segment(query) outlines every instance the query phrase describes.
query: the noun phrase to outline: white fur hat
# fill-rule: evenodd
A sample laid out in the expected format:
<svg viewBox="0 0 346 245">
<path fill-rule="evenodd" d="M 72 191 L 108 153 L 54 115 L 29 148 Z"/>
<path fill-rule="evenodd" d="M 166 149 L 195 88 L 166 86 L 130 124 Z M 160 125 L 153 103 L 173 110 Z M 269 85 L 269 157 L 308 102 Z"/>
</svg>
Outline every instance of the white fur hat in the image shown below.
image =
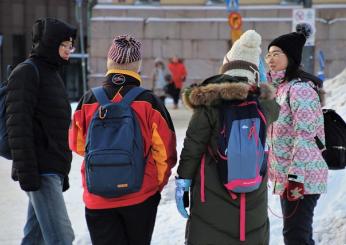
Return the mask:
<svg viewBox="0 0 346 245">
<path fill-rule="evenodd" d="M 261 43 L 261 37 L 256 31 L 252 30 L 248 30 L 234 43 L 230 51 L 225 56 L 223 61 L 223 65 L 220 72 L 232 76 L 247 77 L 249 81 L 258 82 L 259 74 L 259 70 L 258 68 L 260 59 L 261 49 L 260 47 Z"/>
</svg>

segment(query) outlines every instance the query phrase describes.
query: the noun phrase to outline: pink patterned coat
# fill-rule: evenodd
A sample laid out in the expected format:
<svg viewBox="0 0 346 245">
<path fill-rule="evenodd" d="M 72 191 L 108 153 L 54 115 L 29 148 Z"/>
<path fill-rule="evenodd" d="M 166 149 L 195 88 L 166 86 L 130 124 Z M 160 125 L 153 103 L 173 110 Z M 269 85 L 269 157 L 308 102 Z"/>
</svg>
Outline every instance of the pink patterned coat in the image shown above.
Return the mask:
<svg viewBox="0 0 346 245">
<path fill-rule="evenodd" d="M 323 143 L 325 142 L 324 127 L 324 123 L 322 111 L 318 96 L 312 86 L 312 83 L 292 81 L 288 82 L 284 81 L 277 85 L 277 95 L 276 100 L 281 107 L 278 120 L 271 125 L 268 130 L 268 143 L 270 148 L 269 159 L 269 179 L 273 182 L 274 194 L 282 194 L 288 181 L 287 175 L 293 175 L 297 176 L 296 181 L 304 184 L 305 194 L 317 194 L 326 192 L 327 184 L 328 168 L 315 142 L 314 137 L 317 135 Z M 288 90 L 290 99 L 290 107 L 288 104 Z"/>
</svg>

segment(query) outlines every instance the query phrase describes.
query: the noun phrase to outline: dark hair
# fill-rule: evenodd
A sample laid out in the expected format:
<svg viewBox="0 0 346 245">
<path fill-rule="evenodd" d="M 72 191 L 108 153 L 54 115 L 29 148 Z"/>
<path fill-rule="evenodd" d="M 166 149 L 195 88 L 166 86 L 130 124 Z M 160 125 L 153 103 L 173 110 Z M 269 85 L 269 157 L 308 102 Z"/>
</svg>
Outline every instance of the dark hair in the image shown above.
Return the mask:
<svg viewBox="0 0 346 245">
<path fill-rule="evenodd" d="M 294 79 L 299 77 L 300 71 L 300 66 L 297 65 L 290 56 L 286 55 L 288 62 L 286 69 L 285 76 L 285 80 L 290 81 Z"/>
<path fill-rule="evenodd" d="M 319 78 L 303 70 L 301 66 L 297 66 L 290 57 L 286 57 L 288 58 L 288 63 L 285 74 L 285 80 L 288 81 L 299 78 L 304 81 L 312 81 L 317 87 L 322 88 L 323 84 L 323 81 Z"/>
<path fill-rule="evenodd" d="M 155 67 L 157 65 L 161 65 L 164 69 L 165 67 L 165 65 L 163 61 L 161 60 L 157 60 L 159 61 L 155 61 L 154 63 Z"/>
</svg>

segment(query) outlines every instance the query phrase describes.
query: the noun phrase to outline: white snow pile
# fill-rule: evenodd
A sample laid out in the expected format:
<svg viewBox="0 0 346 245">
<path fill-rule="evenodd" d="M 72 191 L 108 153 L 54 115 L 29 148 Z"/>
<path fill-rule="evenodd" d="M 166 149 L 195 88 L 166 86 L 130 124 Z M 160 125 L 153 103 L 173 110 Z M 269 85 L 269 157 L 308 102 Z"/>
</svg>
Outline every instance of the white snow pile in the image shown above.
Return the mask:
<svg viewBox="0 0 346 245">
<path fill-rule="evenodd" d="M 346 244 L 346 170 L 341 171 L 329 171 L 328 190 L 328 194 L 322 195 L 318 203 L 315 214 L 314 236 L 317 244 L 322 245 L 327 245 L 331 244 L 336 245 L 342 245 Z M 346 67 L 341 73 L 333 78 L 329 79 L 324 82 L 324 88 L 327 93 L 326 104 L 325 108 L 335 109 L 344 120 L 346 119 Z"/>
<path fill-rule="evenodd" d="M 346 67 L 340 74 L 333 78 L 329 79 L 324 82 L 324 87 L 327 93 L 327 107 L 333 109 L 335 109 L 339 114 L 343 116 L 344 120 L 346 117 Z"/>
</svg>

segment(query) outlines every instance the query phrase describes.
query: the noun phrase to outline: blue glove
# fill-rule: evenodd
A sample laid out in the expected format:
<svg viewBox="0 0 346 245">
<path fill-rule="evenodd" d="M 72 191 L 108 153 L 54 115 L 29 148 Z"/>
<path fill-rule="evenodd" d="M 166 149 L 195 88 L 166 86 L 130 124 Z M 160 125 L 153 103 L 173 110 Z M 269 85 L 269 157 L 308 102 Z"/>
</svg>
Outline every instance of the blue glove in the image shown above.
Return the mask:
<svg viewBox="0 0 346 245">
<path fill-rule="evenodd" d="M 176 191 L 175 196 L 177 208 L 179 212 L 184 218 L 188 218 L 189 215 L 188 214 L 185 208 L 189 206 L 189 188 L 191 185 L 191 179 L 181 179 L 177 178 L 175 181 L 176 185 Z"/>
</svg>

